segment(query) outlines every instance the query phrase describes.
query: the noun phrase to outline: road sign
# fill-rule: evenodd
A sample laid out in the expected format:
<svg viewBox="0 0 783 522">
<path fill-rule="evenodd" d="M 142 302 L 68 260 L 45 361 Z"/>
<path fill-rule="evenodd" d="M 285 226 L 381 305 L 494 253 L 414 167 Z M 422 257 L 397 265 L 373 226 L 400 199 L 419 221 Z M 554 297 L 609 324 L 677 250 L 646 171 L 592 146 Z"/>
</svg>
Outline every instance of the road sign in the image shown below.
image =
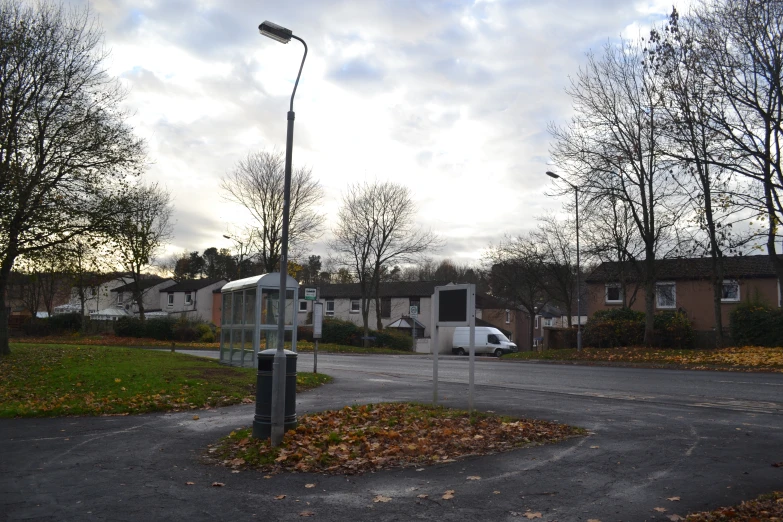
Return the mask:
<svg viewBox="0 0 783 522">
<path fill-rule="evenodd" d="M 418 306 L 417 306 L 413 305 L 415 306 L 410 306 L 409 311 L 409 313 L 410 317 L 414 318 L 417 317 L 418 313 Z"/>
<path fill-rule="evenodd" d="M 323 308 L 323 303 L 314 303 L 313 310 L 313 339 L 320 339 L 322 335 Z"/>
<path fill-rule="evenodd" d="M 315 301 L 316 299 L 316 288 L 305 288 L 304 299 L 310 301 Z"/>
</svg>

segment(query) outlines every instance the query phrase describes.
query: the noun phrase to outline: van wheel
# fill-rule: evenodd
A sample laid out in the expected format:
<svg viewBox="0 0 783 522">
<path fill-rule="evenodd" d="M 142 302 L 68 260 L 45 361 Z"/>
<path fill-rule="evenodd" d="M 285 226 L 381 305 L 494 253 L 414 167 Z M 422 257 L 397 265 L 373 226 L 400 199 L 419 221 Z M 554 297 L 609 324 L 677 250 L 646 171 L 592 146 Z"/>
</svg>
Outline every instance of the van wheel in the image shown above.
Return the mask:
<svg viewBox="0 0 783 522">
<path fill-rule="evenodd" d="M 466 353 L 463 348 L 458 348 L 457 351 L 457 355 L 462 356 Z"/>
<path fill-rule="evenodd" d="M 500 349 L 496 349 L 494 353 L 495 357 L 499 358 L 503 355 L 503 351 Z"/>
</svg>

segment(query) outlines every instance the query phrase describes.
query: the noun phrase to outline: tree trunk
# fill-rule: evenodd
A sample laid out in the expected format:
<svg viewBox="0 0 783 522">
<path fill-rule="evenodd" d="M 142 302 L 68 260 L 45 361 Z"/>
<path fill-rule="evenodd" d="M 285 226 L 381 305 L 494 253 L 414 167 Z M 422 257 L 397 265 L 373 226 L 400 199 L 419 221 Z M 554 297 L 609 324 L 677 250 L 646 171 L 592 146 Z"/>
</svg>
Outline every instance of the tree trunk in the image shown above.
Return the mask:
<svg viewBox="0 0 783 522">
<path fill-rule="evenodd" d="M 723 273 L 723 264 L 721 258 L 714 255 L 711 259 L 712 263 L 713 285 L 713 302 L 715 326 L 715 348 L 722 348 L 724 343 L 723 335 L 722 312 L 721 302 L 722 300 Z"/>
<path fill-rule="evenodd" d="M 655 279 L 648 276 L 647 280 L 645 283 L 645 318 L 644 343 L 646 347 L 651 347 L 654 339 L 654 323 L 655 301 L 655 293 L 656 283 Z"/>
<path fill-rule="evenodd" d="M 9 327 L 8 323 L 10 314 L 5 299 L 9 282 L 11 270 L 14 261 L 14 257 L 7 257 L 0 266 L 0 356 L 6 355 L 10 355 L 9 334 Z"/>
</svg>

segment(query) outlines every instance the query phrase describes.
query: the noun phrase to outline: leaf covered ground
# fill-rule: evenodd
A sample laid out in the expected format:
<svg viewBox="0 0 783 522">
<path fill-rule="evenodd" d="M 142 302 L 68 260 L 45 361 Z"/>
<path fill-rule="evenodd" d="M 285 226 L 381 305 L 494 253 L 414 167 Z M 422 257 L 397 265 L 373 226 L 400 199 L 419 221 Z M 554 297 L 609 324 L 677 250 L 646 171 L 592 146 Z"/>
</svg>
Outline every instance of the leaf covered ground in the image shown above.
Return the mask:
<svg viewBox="0 0 783 522">
<path fill-rule="evenodd" d="M 548 350 L 541 352 L 522 352 L 504 356 L 503 359 L 569 361 L 593 363 L 626 363 L 665 367 L 671 367 L 689 369 L 720 369 L 738 371 L 762 371 L 783 372 L 783 347 L 770 348 L 746 346 L 727 348 L 716 350 L 662 349 L 635 347 L 628 347 L 604 349 L 586 348 L 579 352 L 575 350 Z"/>
<path fill-rule="evenodd" d="M 516 419 L 483 413 L 470 414 L 465 411 L 412 403 L 382 403 L 346 407 L 339 410 L 301 416 L 297 429 L 287 432 L 280 447 L 272 448 L 267 440 L 253 439 L 249 428 L 237 429 L 210 447 L 205 455 L 206 460 L 235 468 L 253 468 L 268 472 L 313 472 L 335 474 L 352 474 L 390 468 L 431 465 L 446 462 L 469 455 L 493 454 L 524 446 L 554 442 L 586 433 L 582 429 L 540 420 Z"/>
<path fill-rule="evenodd" d="M 783 521 L 783 490 L 769 494 L 763 495 L 753 500 L 745 501 L 738 505 L 729 507 L 724 507 L 708 512 L 697 513 L 688 515 L 685 520 L 688 522 L 727 522 L 731 521 L 766 522 L 779 522 Z"/>
<path fill-rule="evenodd" d="M 10 355 L 0 358 L 0 417 L 31 417 L 79 415 L 130 414 L 158 411 L 173 411 L 255 402 L 256 373 L 254 369 L 222 366 L 215 361 L 176 353 L 103 346 L 43 345 L 14 345 Z M 300 372 L 297 376 L 297 387 L 299 391 L 328 382 L 330 378 L 324 375 Z"/>
</svg>

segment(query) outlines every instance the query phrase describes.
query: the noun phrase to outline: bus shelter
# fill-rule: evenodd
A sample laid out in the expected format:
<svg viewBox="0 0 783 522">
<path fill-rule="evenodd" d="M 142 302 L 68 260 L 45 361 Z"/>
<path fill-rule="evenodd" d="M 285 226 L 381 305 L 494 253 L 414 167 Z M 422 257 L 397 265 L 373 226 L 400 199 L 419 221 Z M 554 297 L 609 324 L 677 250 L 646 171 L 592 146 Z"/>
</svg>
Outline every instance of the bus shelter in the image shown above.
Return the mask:
<svg viewBox="0 0 783 522">
<path fill-rule="evenodd" d="M 257 366 L 258 352 L 268 348 L 277 348 L 280 273 L 271 273 L 241 279 L 227 283 L 221 290 L 222 302 L 220 349 L 220 363 L 238 366 Z M 292 351 L 296 351 L 297 325 L 295 304 L 298 300 L 299 282 L 286 274 L 285 328 L 286 336 L 290 335 Z"/>
</svg>

